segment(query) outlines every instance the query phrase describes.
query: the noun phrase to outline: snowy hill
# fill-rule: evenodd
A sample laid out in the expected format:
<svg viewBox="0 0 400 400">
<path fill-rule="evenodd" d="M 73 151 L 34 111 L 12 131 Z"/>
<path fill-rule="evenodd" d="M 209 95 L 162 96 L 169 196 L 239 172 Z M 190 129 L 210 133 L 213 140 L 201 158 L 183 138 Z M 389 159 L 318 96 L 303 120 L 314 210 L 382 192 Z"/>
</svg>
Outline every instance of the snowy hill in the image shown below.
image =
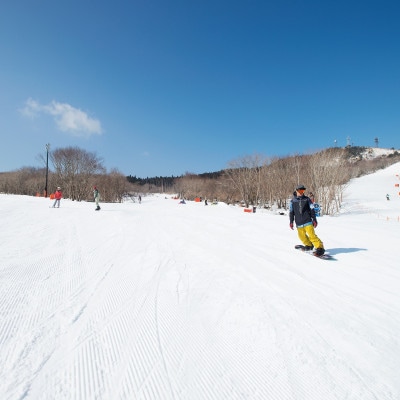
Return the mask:
<svg viewBox="0 0 400 400">
<path fill-rule="evenodd" d="M 376 158 L 379 157 L 386 157 L 394 154 L 400 150 L 375 147 L 369 147 L 362 153 L 363 157 L 363 158 L 370 159 Z"/>
<path fill-rule="evenodd" d="M 341 400 L 345 399 L 390 400 L 400 399 L 398 372 L 400 364 L 400 278 L 398 246 L 400 226 L 399 162 L 384 170 L 351 181 L 345 196 L 342 213 L 336 217 L 321 216 L 316 232 L 336 261 L 324 261 L 296 251 L 292 247 L 298 243 L 296 232 L 289 229 L 288 217 L 260 211 L 252 215 L 237 207 L 189 202 L 184 205 L 162 195 L 143 198 L 142 203 L 102 204 L 101 212 L 95 212 L 93 203 L 80 203 L 61 200 L 61 209 L 51 209 L 49 199 L 18 196 L 0 195 L 1 226 L 0 231 L 0 398 L 9 400 L 26 399 L 147 399 L 178 400 L 228 399 Z"/>
<path fill-rule="evenodd" d="M 361 160 L 373 160 L 379 158 L 385 158 L 399 155 L 400 151 L 393 148 L 392 149 L 373 147 L 359 147 L 350 147 L 346 148 L 350 155 L 349 160 L 351 162 L 356 162 Z"/>
</svg>

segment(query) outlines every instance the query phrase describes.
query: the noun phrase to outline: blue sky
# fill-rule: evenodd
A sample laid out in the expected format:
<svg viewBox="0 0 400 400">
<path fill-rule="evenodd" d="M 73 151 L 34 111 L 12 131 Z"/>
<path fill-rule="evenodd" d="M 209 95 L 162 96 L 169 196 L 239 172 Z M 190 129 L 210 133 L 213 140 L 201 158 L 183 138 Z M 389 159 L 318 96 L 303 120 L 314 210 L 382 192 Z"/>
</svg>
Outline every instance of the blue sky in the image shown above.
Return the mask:
<svg viewBox="0 0 400 400">
<path fill-rule="evenodd" d="M 310 152 L 335 145 L 346 146 L 348 139 L 353 145 L 374 146 L 374 138 L 379 137 L 379 147 L 400 149 L 400 2 L 394 1 L 222 0 L 122 0 L 107 1 L 71 0 L 67 2 L 40 0 L 15 0 L 3 2 L 0 8 L 0 171 L 9 171 L 25 166 L 42 166 L 37 155 L 45 153 L 45 144 L 50 142 L 51 148 L 78 146 L 103 158 L 106 169 L 116 168 L 124 174 L 141 177 L 181 175 L 187 172 L 199 173 L 217 171 L 226 167 L 231 160 L 256 153 L 271 157 Z"/>
</svg>

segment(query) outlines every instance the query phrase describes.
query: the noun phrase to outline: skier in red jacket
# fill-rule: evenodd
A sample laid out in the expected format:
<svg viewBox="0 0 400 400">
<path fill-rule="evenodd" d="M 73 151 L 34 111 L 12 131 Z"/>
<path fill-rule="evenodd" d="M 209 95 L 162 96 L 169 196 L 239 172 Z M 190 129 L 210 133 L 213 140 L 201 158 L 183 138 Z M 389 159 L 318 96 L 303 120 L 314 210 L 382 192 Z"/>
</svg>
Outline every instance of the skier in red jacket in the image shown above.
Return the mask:
<svg viewBox="0 0 400 400">
<path fill-rule="evenodd" d="M 55 200 L 53 206 L 51 207 L 55 208 L 56 204 L 58 209 L 60 206 L 60 201 L 62 197 L 62 192 L 60 187 L 57 187 L 57 189 L 54 195 Z"/>
</svg>

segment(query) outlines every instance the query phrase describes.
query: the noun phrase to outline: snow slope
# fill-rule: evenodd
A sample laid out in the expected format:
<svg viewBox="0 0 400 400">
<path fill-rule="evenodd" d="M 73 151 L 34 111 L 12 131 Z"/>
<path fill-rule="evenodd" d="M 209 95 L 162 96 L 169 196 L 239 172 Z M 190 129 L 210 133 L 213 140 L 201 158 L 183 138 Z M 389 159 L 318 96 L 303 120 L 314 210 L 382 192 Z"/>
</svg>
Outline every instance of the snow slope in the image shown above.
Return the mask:
<svg viewBox="0 0 400 400">
<path fill-rule="evenodd" d="M 146 399 L 177 400 L 230 399 L 338 400 L 349 399 L 372 400 L 394 400 L 400 398 L 398 372 L 400 365 L 400 275 L 399 264 L 400 198 L 396 184 L 400 167 L 399 163 L 374 174 L 353 180 L 348 187 L 342 214 L 335 217 L 321 217 L 316 231 L 336 261 L 324 261 L 296 251 L 292 247 L 298 243 L 296 232 L 289 229 L 288 217 L 260 210 L 253 214 L 244 213 L 242 208 L 190 202 L 184 205 L 162 195 L 143 198 L 142 203 L 102 204 L 101 212 L 94 212 L 94 203 L 77 203 L 62 199 L 60 209 L 51 209 L 49 199 L 18 196 L 0 195 L 0 399 Z"/>
</svg>

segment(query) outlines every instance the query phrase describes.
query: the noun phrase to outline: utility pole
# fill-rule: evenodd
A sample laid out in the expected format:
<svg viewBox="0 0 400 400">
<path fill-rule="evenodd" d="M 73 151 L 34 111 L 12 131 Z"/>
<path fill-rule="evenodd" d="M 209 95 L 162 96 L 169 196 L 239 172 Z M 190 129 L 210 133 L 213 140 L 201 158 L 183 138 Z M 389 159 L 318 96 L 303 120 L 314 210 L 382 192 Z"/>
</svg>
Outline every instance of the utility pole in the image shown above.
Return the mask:
<svg viewBox="0 0 400 400">
<path fill-rule="evenodd" d="M 47 199 L 48 191 L 48 161 L 49 155 L 50 143 L 46 144 L 46 175 L 45 192 L 45 196 Z"/>
</svg>

